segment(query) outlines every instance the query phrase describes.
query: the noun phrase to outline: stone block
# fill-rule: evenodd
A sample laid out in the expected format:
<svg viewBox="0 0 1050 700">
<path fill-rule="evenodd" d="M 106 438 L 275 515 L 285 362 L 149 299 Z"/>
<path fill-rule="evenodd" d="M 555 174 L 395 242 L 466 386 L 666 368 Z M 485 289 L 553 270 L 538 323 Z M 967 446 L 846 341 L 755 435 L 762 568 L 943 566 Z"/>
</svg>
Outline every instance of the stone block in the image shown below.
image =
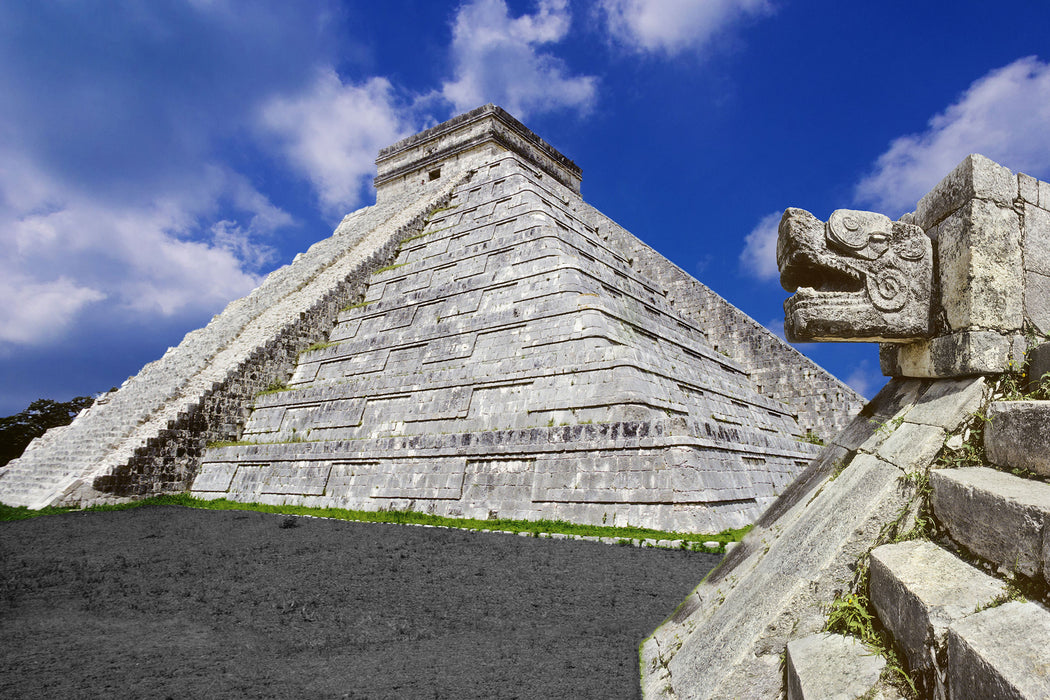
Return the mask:
<svg viewBox="0 0 1050 700">
<path fill-rule="evenodd" d="M 951 700 L 986 700 L 990 698 L 1042 699 L 1050 697 L 1050 655 L 1047 650 L 1047 641 L 1050 637 L 1050 614 L 1040 605 L 1030 602 L 1012 602 L 977 613 L 952 625 L 948 634 L 948 683 Z"/>
<path fill-rule="evenodd" d="M 1003 206 L 1011 206 L 1017 194 L 1017 180 L 1010 170 L 979 154 L 970 154 L 958 166 L 918 202 L 914 217 L 915 223 L 924 229 L 928 229 L 937 224 L 951 213 L 973 199 L 987 200 Z"/>
<path fill-rule="evenodd" d="M 906 472 L 910 472 L 923 468 L 932 461 L 943 446 L 946 435 L 945 429 L 940 427 L 914 423 L 905 421 L 877 448 L 876 455 Z"/>
<path fill-rule="evenodd" d="M 937 378 L 961 377 L 1007 372 L 1013 366 L 1019 366 L 1023 360 L 1023 338 L 1019 335 L 1003 335 L 996 332 L 979 330 L 975 331 L 964 331 L 899 346 L 883 345 L 880 351 L 880 362 L 883 372 L 896 377 Z"/>
<path fill-rule="evenodd" d="M 1050 401 L 1010 401 L 1006 402 L 993 402 L 989 407 L 987 417 L 990 421 L 985 430 L 985 449 L 990 462 L 1001 467 L 1025 469 L 1046 476 L 1050 476 Z"/>
<path fill-rule="evenodd" d="M 1005 583 L 978 570 L 931 542 L 917 540 L 878 547 L 871 552 L 869 595 L 880 619 L 903 650 L 912 670 L 937 671 L 937 652 L 943 648 L 948 625 L 973 613 L 981 606 L 987 605 L 1006 591 Z"/>
<path fill-rule="evenodd" d="M 969 377 L 956 380 L 945 380 L 932 383 L 917 401 L 915 405 L 905 416 L 908 422 L 940 427 L 952 432 L 967 418 L 981 407 L 987 388 L 987 383 L 983 377 Z"/>
<path fill-rule="evenodd" d="M 886 661 L 862 645 L 858 640 L 840 635 L 820 633 L 788 642 L 785 662 L 786 682 L 786 696 L 788 700 L 817 700 L 829 698 L 855 699 L 866 695 L 878 681 Z"/>
<path fill-rule="evenodd" d="M 1050 374 L 1050 342 L 1036 346 L 1028 351 L 1028 373 L 1029 381 L 1027 387 L 1027 391 L 1032 391 L 1040 385 L 1044 376 Z"/>
<path fill-rule="evenodd" d="M 1050 276 L 1033 271 L 1025 270 L 1024 315 L 1035 327 L 1038 332 L 1045 334 L 1050 334 Z"/>
<path fill-rule="evenodd" d="M 1006 573 L 1019 573 L 1031 578 L 1042 575 L 1048 582 L 1045 555 L 1045 541 L 1050 521 L 1050 484 L 1024 479 L 986 467 L 966 468 L 931 471 L 932 505 L 936 517 L 949 532 L 952 539 L 974 553 L 997 564 Z"/>
<path fill-rule="evenodd" d="M 939 226 L 937 257 L 939 272 L 941 303 L 949 327 L 956 331 L 976 328 L 1013 331 L 1021 328 L 1023 317 L 1023 289 L 1020 216 L 1009 204 L 1001 206 L 993 202 L 977 199 L 968 202 L 947 217 Z"/>
<path fill-rule="evenodd" d="M 1039 200 L 1038 202 L 1039 206 L 1045 209 L 1050 209 L 1050 183 L 1042 181 L 1038 181 L 1039 195 Z"/>
<path fill-rule="evenodd" d="M 1039 181 L 1035 178 L 1029 175 L 1022 173 L 1018 173 L 1018 196 L 1026 202 L 1038 205 L 1038 189 Z"/>
<path fill-rule="evenodd" d="M 1024 269 L 1050 276 L 1050 211 L 1026 202 L 1024 206 Z"/>
</svg>

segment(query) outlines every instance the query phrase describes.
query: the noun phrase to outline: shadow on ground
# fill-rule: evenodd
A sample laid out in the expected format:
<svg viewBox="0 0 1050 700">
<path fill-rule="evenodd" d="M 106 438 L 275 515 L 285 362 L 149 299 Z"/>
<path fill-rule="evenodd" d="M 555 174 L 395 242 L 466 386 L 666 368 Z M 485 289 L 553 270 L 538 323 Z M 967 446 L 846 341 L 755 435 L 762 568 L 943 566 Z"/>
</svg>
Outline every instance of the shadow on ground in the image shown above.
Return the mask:
<svg viewBox="0 0 1050 700">
<path fill-rule="evenodd" d="M 352 523 L 245 512 L 146 507 L 118 512 L 75 513 L 0 524 L 0 697 L 295 698 L 638 698 L 637 647 L 719 560 L 713 555 L 393 525 Z"/>
</svg>

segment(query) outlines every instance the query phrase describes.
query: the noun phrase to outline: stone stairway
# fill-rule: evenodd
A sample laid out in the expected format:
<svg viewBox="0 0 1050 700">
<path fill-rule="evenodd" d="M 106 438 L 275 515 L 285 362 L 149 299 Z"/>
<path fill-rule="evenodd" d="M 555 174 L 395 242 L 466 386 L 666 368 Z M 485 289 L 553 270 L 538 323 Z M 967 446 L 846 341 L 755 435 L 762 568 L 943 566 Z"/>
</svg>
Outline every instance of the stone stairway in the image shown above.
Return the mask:
<svg viewBox="0 0 1050 700">
<path fill-rule="evenodd" d="M 1025 470 L 1037 476 L 1050 476 L 1049 426 L 1050 401 L 1000 401 L 989 404 L 985 446 L 990 466 L 930 470 L 932 512 L 948 537 L 939 542 L 915 540 L 880 546 L 870 551 L 868 595 L 878 617 L 903 654 L 920 696 L 942 700 L 983 700 L 993 698 L 1050 698 L 1050 611 L 1044 606 L 1050 586 L 1050 484 L 1034 478 L 1024 478 L 1003 470 Z M 789 642 L 785 657 L 787 698 L 826 698 L 893 697 L 894 691 L 878 680 L 882 668 L 860 644 L 843 636 L 824 633 Z"/>
</svg>

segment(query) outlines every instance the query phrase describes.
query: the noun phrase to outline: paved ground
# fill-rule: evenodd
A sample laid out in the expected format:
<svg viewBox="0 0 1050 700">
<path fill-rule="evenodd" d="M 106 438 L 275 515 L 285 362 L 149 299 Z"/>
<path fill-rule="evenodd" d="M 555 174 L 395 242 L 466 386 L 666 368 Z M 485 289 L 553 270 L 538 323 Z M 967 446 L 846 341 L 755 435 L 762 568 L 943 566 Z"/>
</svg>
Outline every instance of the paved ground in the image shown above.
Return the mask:
<svg viewBox="0 0 1050 700">
<path fill-rule="evenodd" d="M 718 560 L 712 555 L 401 526 L 298 519 L 292 528 L 281 515 L 150 507 L 110 513 L 78 513 L 0 524 L 0 697 L 296 698 L 638 698 L 637 644 L 661 622 Z"/>
</svg>

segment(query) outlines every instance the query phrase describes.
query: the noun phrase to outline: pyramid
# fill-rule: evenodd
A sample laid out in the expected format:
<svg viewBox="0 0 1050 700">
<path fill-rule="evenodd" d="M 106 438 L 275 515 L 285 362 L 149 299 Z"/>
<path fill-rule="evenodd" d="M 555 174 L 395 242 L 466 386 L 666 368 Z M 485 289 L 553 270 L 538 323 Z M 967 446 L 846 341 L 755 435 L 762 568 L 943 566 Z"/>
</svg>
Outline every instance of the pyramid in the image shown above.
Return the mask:
<svg viewBox="0 0 1050 700">
<path fill-rule="evenodd" d="M 159 362 L 177 366 L 189 343 L 202 359 L 144 423 L 158 424 L 155 414 L 173 417 L 144 441 L 134 428 L 114 441 L 124 453 L 99 470 L 97 457 L 56 486 L 53 476 L 26 487 L 27 460 L 46 473 L 47 448 L 37 445 L 0 476 L 0 500 L 81 502 L 189 487 L 195 497 L 371 510 L 410 509 L 450 516 L 540 518 L 709 532 L 750 523 L 810 461 L 817 448 L 801 438 L 808 432 L 829 436 L 862 404 L 859 396 L 581 200 L 579 168 L 497 106 L 487 105 L 395 144 L 378 155 L 377 204 L 347 216 L 335 232 L 171 351 Z M 105 404 L 80 417 L 65 432 L 82 431 L 91 413 L 107 413 Z M 110 401 L 143 383 L 134 377 Z M 164 375 L 148 365 L 142 374 Z"/>
</svg>

